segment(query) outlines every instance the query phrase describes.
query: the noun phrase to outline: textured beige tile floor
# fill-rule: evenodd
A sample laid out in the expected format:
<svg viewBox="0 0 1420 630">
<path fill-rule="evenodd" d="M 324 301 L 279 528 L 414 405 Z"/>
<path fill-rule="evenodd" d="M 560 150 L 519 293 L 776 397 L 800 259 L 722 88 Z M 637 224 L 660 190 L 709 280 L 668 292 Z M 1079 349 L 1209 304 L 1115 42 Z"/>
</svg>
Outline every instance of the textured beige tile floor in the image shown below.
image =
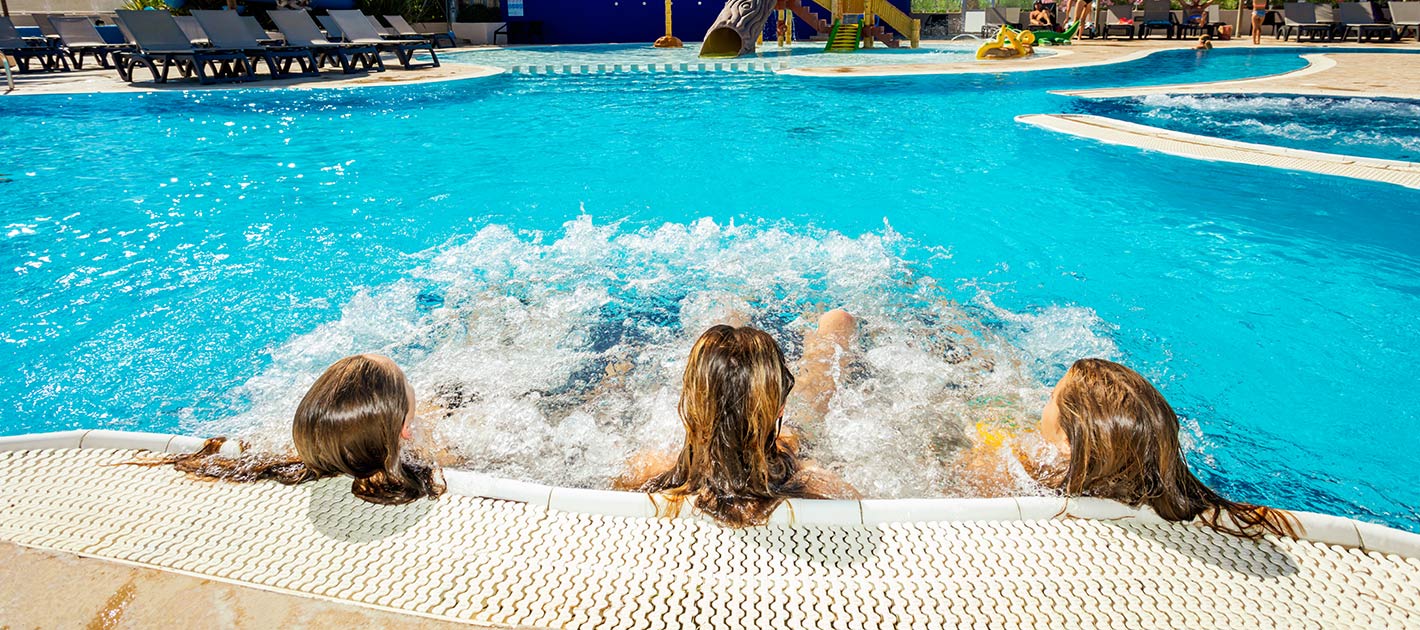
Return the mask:
<svg viewBox="0 0 1420 630">
<path fill-rule="evenodd" d="M 184 630 L 285 628 L 294 629 L 438 630 L 479 627 L 397 614 L 237 586 L 231 584 L 57 552 L 28 549 L 0 541 L 0 624 L 0 628 L 17 630 L 30 628 L 108 630 L 151 628 L 180 628 Z"/>
</svg>

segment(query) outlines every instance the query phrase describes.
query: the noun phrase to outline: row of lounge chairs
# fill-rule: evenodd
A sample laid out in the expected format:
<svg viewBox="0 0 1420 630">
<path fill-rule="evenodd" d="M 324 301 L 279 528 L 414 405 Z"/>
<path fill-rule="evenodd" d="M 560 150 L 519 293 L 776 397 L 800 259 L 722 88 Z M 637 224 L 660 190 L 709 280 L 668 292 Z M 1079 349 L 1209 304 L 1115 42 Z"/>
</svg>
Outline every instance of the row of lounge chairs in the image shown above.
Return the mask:
<svg viewBox="0 0 1420 630">
<path fill-rule="evenodd" d="M 328 35 L 320 30 L 312 16 L 301 10 L 268 12 L 280 33 L 267 33 L 254 18 L 229 11 L 192 11 L 192 16 L 173 16 L 164 11 L 117 11 L 117 23 L 129 44 L 112 44 L 104 40 L 88 17 L 33 16 L 45 38 L 21 38 L 10 21 L 0 17 L 0 49 L 15 58 L 21 72 L 31 71 L 36 61 L 43 71 L 68 71 L 71 64 L 79 69 L 90 56 L 105 68 L 115 67 L 123 80 L 133 82 L 135 69 L 146 67 L 155 82 L 167 82 L 174 68 L 184 77 L 195 77 L 202 83 L 256 80 L 258 64 L 264 61 L 270 78 L 317 76 L 323 66 L 337 66 L 346 74 L 386 70 L 380 53 L 393 53 L 405 69 L 441 65 L 433 48 L 439 38 L 454 42 L 448 34 L 417 34 L 401 17 L 386 16 L 393 26 L 387 29 L 357 10 L 333 11 L 319 18 L 328 24 Z M 415 60 L 420 51 L 426 52 L 430 61 Z M 399 32 L 409 32 L 416 37 L 399 37 Z"/>
<path fill-rule="evenodd" d="M 1387 6 L 1390 16 L 1374 16 L 1367 2 L 1341 2 L 1334 7 L 1304 2 L 1285 3 L 1281 18 L 1274 25 L 1274 35 L 1285 40 L 1295 34 L 1299 39 L 1308 38 L 1318 41 L 1345 41 L 1354 37 L 1357 42 L 1382 41 L 1397 41 L 1406 36 L 1420 37 L 1420 1 L 1392 2 Z M 1170 7 L 1170 0 L 1144 0 L 1142 14 L 1136 17 L 1134 5 L 1128 4 L 1110 6 L 1098 34 L 1104 37 L 1146 38 L 1160 31 L 1170 38 L 1194 37 L 1205 34 L 1216 38 L 1218 27 L 1224 24 L 1218 5 L 1207 6 L 1204 18 L 1197 22 L 1184 22 Z M 1019 29 L 1028 27 L 1028 14 L 1019 8 L 991 7 L 981 11 L 967 11 L 964 31 L 989 36 L 1004 25 Z"/>
<path fill-rule="evenodd" d="M 1420 2 L 1389 2 L 1389 21 L 1382 15 L 1380 20 L 1373 14 L 1369 3 L 1355 2 L 1341 2 L 1334 7 L 1303 2 L 1289 2 L 1284 5 L 1284 23 L 1277 35 L 1285 41 L 1295 34 L 1299 42 L 1309 38 L 1313 41 L 1346 41 L 1354 35 L 1358 43 L 1372 41 L 1398 41 L 1409 32 L 1420 38 Z"/>
</svg>

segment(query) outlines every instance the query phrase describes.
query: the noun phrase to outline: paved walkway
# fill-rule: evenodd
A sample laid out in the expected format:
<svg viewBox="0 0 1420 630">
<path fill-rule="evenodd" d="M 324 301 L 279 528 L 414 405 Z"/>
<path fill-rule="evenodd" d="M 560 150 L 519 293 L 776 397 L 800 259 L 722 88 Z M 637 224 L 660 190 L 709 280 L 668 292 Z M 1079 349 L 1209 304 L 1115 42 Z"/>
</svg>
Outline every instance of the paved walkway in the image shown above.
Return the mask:
<svg viewBox="0 0 1420 630">
<path fill-rule="evenodd" d="M 1196 526 L 1135 520 L 1045 519 L 768 527 L 733 530 L 696 518 L 673 520 L 563 512 L 518 502 L 453 495 L 397 507 L 364 504 L 349 493 L 349 480 L 337 478 L 291 487 L 269 482 L 240 484 L 194 481 L 167 467 L 127 466 L 137 452 L 97 448 L 0 452 L 0 541 L 161 568 L 199 578 L 438 619 L 501 626 L 604 628 L 741 627 L 808 628 L 951 627 L 1208 628 L 1420 628 L 1420 558 L 1291 539 L 1242 540 Z M 89 619 L 98 610 L 123 611 L 125 594 L 114 578 L 83 604 L 75 598 L 73 619 Z M 47 584 L 6 579 L 13 601 L 71 605 Z M 206 602 L 196 597 L 195 618 L 204 620 Z"/>
</svg>

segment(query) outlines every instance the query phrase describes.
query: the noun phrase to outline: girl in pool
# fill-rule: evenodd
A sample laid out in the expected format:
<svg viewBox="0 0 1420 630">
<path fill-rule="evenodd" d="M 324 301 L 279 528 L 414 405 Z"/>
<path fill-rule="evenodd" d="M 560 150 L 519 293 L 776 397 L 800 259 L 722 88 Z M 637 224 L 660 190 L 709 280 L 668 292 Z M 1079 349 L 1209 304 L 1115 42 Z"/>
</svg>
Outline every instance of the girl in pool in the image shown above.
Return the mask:
<svg viewBox="0 0 1420 630">
<path fill-rule="evenodd" d="M 1012 449 L 1031 476 L 1069 496 L 1086 496 L 1111 499 L 1133 506 L 1147 505 L 1161 517 L 1173 521 L 1189 521 L 1198 518 L 1211 529 L 1232 535 L 1255 539 L 1265 534 L 1295 536 L 1295 519 L 1285 511 L 1227 500 L 1201 482 L 1189 469 L 1178 439 L 1180 429 L 1177 415 L 1158 390 L 1136 372 L 1120 364 L 1101 359 L 1083 359 L 1075 362 L 1054 388 L 1038 426 L 1039 437 L 1044 443 L 1040 449 L 1016 448 Z M 978 487 L 1006 488 L 1011 484 L 999 467 L 974 466 Z"/>
<path fill-rule="evenodd" d="M 746 326 L 717 325 L 710 328 L 694 344 L 683 377 L 679 411 L 686 433 L 681 453 L 673 457 L 647 452 L 632 459 L 629 472 L 615 482 L 616 488 L 663 494 L 668 500 L 661 515 L 674 517 L 688 498 L 696 508 L 726 525 L 736 527 L 763 524 L 784 498 L 824 498 L 857 496 L 849 485 L 799 457 L 800 436 L 811 438 L 813 426 L 822 420 L 835 391 L 835 373 L 844 370 L 844 350 L 855 329 L 854 319 L 844 311 L 834 310 L 821 317 L 817 331 L 806 338 L 802 385 L 798 392 L 801 412 L 800 432 L 783 423 L 795 380 L 776 341 L 764 331 Z"/>
<path fill-rule="evenodd" d="M 377 355 L 357 355 L 338 360 L 319 377 L 297 406 L 292 432 L 297 458 L 248 454 L 230 459 L 217 454 L 225 438 L 211 438 L 199 452 L 166 458 L 158 463 L 170 463 L 180 470 L 199 477 L 238 481 L 273 479 L 288 485 L 341 474 L 353 477 L 352 492 L 361 499 L 378 504 L 404 504 L 423 497 L 437 498 L 445 489 L 437 469 L 402 459 L 401 444 L 411 439 L 410 422 L 415 416 L 415 394 L 400 368 L 391 359 Z"/>
</svg>

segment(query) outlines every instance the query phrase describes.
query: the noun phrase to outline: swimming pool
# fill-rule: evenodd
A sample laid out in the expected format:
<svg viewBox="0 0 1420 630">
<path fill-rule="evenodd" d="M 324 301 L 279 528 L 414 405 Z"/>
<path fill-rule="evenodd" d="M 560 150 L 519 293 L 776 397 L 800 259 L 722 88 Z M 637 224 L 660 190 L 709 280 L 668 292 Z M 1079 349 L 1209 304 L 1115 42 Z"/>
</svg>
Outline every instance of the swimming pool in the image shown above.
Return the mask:
<svg viewBox="0 0 1420 630">
<path fill-rule="evenodd" d="M 1134 98 L 1082 101 L 1081 109 L 1086 112 L 1180 131 L 1236 140 L 1333 153 L 1415 162 L 1420 160 L 1420 103 L 1391 99 L 1219 94 L 1215 95 L 1154 95 Z"/>
<path fill-rule="evenodd" d="M 12 365 L 0 386 L 6 434 L 93 426 L 242 435 L 264 445 L 281 446 L 295 399 L 329 360 L 354 351 L 382 350 L 406 365 L 423 398 L 461 399 L 463 412 L 437 430 L 474 468 L 510 476 L 583 486 L 601 486 L 633 449 L 679 439 L 673 411 L 678 363 L 702 326 L 729 311 L 747 312 L 796 351 L 804 314 L 838 304 L 863 315 L 864 347 L 820 457 L 871 496 L 934 496 L 956 492 L 939 463 L 962 441 L 969 421 L 1029 424 L 1068 361 L 1089 354 L 1123 359 L 1154 380 L 1186 418 L 1191 458 L 1204 478 L 1230 496 L 1420 529 L 1420 491 L 1410 481 L 1420 397 L 1413 388 L 1420 284 L 1413 191 L 1373 183 L 1194 161 L 1078 140 L 1016 125 L 1013 115 L 1068 110 L 1074 102 L 1045 90 L 1225 79 L 1301 68 L 1296 51 L 1164 52 L 1130 64 L 1032 73 L 880 79 L 729 75 L 503 77 L 445 84 L 305 92 L 251 91 L 12 98 L 0 115 L 2 256 L 10 292 L 0 308 Z"/>
<path fill-rule="evenodd" d="M 749 62 L 773 62 L 775 67 L 796 68 L 853 65 L 932 64 L 973 61 L 978 44 L 924 44 L 918 49 L 877 47 L 851 54 L 825 53 L 823 43 L 799 43 L 781 49 L 772 43 L 758 47 L 756 55 L 732 59 L 706 59 L 698 56 L 698 43 L 691 42 L 678 49 L 660 49 L 644 44 L 574 45 L 531 46 L 482 49 L 449 53 L 440 57 L 455 63 L 468 63 L 505 68 L 521 66 L 596 66 L 600 64 L 641 65 L 689 64 L 693 67 L 701 63 L 744 66 Z M 1054 54 L 1047 50 L 1040 50 L 1043 55 Z"/>
</svg>

